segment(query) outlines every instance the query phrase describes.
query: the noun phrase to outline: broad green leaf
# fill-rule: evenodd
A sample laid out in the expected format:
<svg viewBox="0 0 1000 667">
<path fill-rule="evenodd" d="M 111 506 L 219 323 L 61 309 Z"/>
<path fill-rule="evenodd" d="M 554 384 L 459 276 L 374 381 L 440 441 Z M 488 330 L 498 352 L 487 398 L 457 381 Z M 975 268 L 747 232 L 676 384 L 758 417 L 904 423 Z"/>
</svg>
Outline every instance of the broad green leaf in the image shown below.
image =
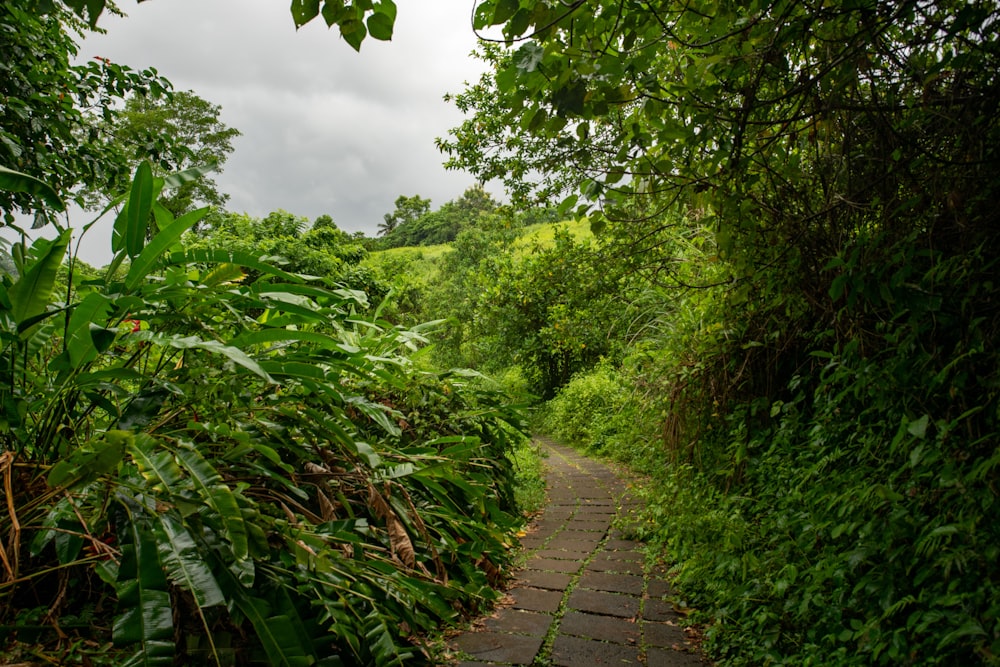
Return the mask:
<svg viewBox="0 0 1000 667">
<path fill-rule="evenodd" d="M 339 347 L 340 341 L 325 334 L 308 331 L 301 331 L 289 329 L 263 329 L 256 331 L 245 333 L 231 340 L 229 344 L 234 347 L 243 348 L 250 345 L 258 345 L 279 342 L 301 342 L 317 344 L 324 347 L 335 348 Z"/>
<path fill-rule="evenodd" d="M 46 183 L 32 176 L 0 166 L 0 190 L 27 193 L 38 197 L 48 205 L 57 211 L 65 211 L 65 206 L 55 189 Z"/>
<path fill-rule="evenodd" d="M 180 349 L 198 349 L 224 356 L 261 377 L 269 382 L 273 382 L 272 378 L 264 371 L 258 363 L 241 350 L 235 347 L 225 345 L 219 341 L 209 340 L 203 340 L 195 336 L 166 335 L 144 330 L 131 334 L 135 339 L 149 342 L 155 345 Z"/>
<path fill-rule="evenodd" d="M 137 466 L 141 475 L 145 478 L 151 491 L 172 496 L 177 495 L 181 491 L 180 487 L 184 478 L 182 472 L 170 452 L 160 448 L 157 440 L 148 434 L 138 432 L 128 444 L 128 452 Z"/>
<path fill-rule="evenodd" d="M 137 169 L 130 189 L 127 203 L 116 219 L 114 225 L 112 243 L 112 251 L 117 253 L 123 249 L 130 258 L 136 257 L 141 251 L 145 242 L 145 238 L 153 202 L 153 178 L 151 168 L 148 162 L 143 161 Z"/>
<path fill-rule="evenodd" d="M 238 583 L 231 579 L 229 588 L 232 592 L 229 597 L 235 605 L 251 622 L 271 665 L 287 667 L 308 667 L 315 662 L 315 658 L 301 641 L 288 615 L 271 615 L 271 609 L 265 600 L 249 596 Z M 233 576 L 227 572 L 228 577 Z"/>
<path fill-rule="evenodd" d="M 188 183 L 197 181 L 206 175 L 210 173 L 218 170 L 218 162 L 214 159 L 204 164 L 196 165 L 180 171 L 169 174 L 163 178 L 163 187 L 166 189 L 176 189 Z"/>
<path fill-rule="evenodd" d="M 389 15 L 382 13 L 374 13 L 368 17 L 366 21 L 368 32 L 374 39 L 382 41 L 387 41 L 391 40 L 393 32 L 394 21 Z"/>
<path fill-rule="evenodd" d="M 198 493 L 198 499 L 214 512 L 214 516 L 205 518 L 211 522 L 220 521 L 225 528 L 225 534 L 232 546 L 234 556 L 238 559 L 245 559 L 248 554 L 247 532 L 237 499 L 230 488 L 226 485 L 218 472 L 194 447 L 181 447 L 174 451 L 177 459 L 184 468 L 188 471 Z"/>
<path fill-rule="evenodd" d="M 263 260 L 258 256 L 251 255 L 247 253 L 221 250 L 189 250 L 185 251 L 172 253 L 169 258 L 169 262 L 176 265 L 180 264 L 199 263 L 221 264 L 226 263 L 253 269 L 265 274 L 276 276 L 293 283 L 303 283 L 304 281 L 300 276 L 284 271 Z"/>
<path fill-rule="evenodd" d="M 504 23 L 513 16 L 519 10 L 520 5 L 518 0 L 498 0 L 495 4 L 492 21 L 492 25 L 498 25 Z"/>
<path fill-rule="evenodd" d="M 16 282 L 6 290 L 11 304 L 11 315 L 18 324 L 44 313 L 50 304 L 57 275 L 70 239 L 70 231 L 66 230 L 54 240 L 39 239 L 34 243 L 26 261 L 29 262 Z"/>
<path fill-rule="evenodd" d="M 363 22 L 355 18 L 341 22 L 339 26 L 341 35 L 348 44 L 356 51 L 360 51 L 361 44 L 367 35 L 367 31 Z"/>
<path fill-rule="evenodd" d="M 126 289 L 133 290 L 146 279 L 151 269 L 157 262 L 162 254 L 177 242 L 185 231 L 202 219 L 211 208 L 205 207 L 181 216 L 160 232 L 143 248 L 141 254 L 134 259 L 125 280 Z"/>
<path fill-rule="evenodd" d="M 97 292 L 91 292 L 86 295 L 81 302 L 75 306 L 70 317 L 65 343 L 65 348 L 69 355 L 72 367 L 79 368 L 86 363 L 93 361 L 101 350 L 95 340 L 91 327 L 95 325 L 100 326 L 107 323 L 107 318 L 111 310 L 111 302 L 107 297 Z"/>
<path fill-rule="evenodd" d="M 243 271 L 239 266 L 232 264 L 221 264 L 202 277 L 201 284 L 210 287 L 214 287 L 223 284 L 240 282 L 246 277 Z"/>
<path fill-rule="evenodd" d="M 58 461 L 50 470 L 46 479 L 49 486 L 71 488 L 78 485 L 85 485 L 116 468 L 121 460 L 128 445 L 132 439 L 132 435 L 124 431 L 113 430 L 102 434 L 80 445 L 67 457 Z"/>
<path fill-rule="evenodd" d="M 142 517 L 134 516 L 134 509 L 130 512 L 132 543 L 123 545 L 117 585 L 119 611 L 113 626 L 113 636 L 116 644 L 123 645 L 139 644 L 135 654 L 128 663 L 149 667 L 172 666 L 174 657 L 173 626 L 173 614 L 167 581 L 158 557 L 158 550 L 154 535 L 140 524 Z"/>
<path fill-rule="evenodd" d="M 303 26 L 318 15 L 320 6 L 320 0 L 292 0 L 290 11 L 296 28 Z"/>
<path fill-rule="evenodd" d="M 167 512 L 156 515 L 163 539 L 158 540 L 159 554 L 169 579 L 179 586 L 193 595 L 199 608 L 203 608 L 225 604 L 226 599 L 207 561 L 205 554 L 187 529 L 173 513 Z"/>
</svg>

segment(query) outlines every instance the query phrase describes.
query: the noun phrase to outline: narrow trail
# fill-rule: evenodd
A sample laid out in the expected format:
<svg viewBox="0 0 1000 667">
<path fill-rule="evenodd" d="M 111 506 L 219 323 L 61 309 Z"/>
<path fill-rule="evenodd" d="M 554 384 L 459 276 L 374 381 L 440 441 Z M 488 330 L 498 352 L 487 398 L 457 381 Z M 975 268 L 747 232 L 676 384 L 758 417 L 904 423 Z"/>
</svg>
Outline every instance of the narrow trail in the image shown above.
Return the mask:
<svg viewBox="0 0 1000 667">
<path fill-rule="evenodd" d="M 629 495 L 626 484 L 609 466 L 551 442 L 538 441 L 548 457 L 545 461 L 549 500 L 546 508 L 522 540 L 528 560 L 509 593 L 514 602 L 484 620 L 481 627 L 452 638 L 451 647 L 470 658 L 459 663 L 459 667 L 486 665 L 516 665 L 586 667 L 593 665 L 645 665 L 649 667 L 691 667 L 709 664 L 690 646 L 675 611 L 665 599 L 671 592 L 662 572 L 647 565 L 641 543 L 628 539 L 613 523 L 617 518 L 627 521 L 637 501 Z"/>
</svg>

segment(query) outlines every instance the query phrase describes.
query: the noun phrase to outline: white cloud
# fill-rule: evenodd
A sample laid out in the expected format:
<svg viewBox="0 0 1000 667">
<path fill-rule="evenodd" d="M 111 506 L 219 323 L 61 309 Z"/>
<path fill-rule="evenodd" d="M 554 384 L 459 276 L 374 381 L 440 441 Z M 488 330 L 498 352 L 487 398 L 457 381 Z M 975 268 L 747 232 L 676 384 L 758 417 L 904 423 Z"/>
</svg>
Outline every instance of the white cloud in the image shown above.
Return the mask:
<svg viewBox="0 0 1000 667">
<path fill-rule="evenodd" d="M 446 172 L 433 140 L 461 122 L 461 114 L 441 99 L 446 92 L 460 92 L 465 82 L 478 79 L 484 64 L 467 56 L 475 48 L 475 37 L 469 24 L 470 0 L 396 0 L 399 7 L 395 37 L 387 44 L 368 39 L 357 54 L 319 19 L 296 32 L 286 3 L 275 0 L 154 0 L 140 4 L 120 3 L 128 18 L 101 17 L 108 34 L 89 37 L 80 48 L 81 60 L 98 55 L 135 68 L 154 67 L 180 90 L 192 89 L 203 98 L 222 106 L 222 121 L 244 133 L 217 182 L 231 196 L 230 209 L 260 217 L 279 207 L 312 218 L 327 212 L 342 228 L 372 233 L 399 194 L 429 196 L 437 206 L 457 197 L 475 180 L 470 175 Z"/>
</svg>

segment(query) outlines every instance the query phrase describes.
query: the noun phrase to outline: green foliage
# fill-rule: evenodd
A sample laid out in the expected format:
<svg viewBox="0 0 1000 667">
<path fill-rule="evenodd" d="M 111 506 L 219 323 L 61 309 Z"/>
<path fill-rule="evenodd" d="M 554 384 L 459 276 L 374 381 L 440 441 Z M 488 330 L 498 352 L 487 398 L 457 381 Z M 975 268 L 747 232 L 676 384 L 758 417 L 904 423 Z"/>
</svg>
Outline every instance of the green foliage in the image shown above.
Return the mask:
<svg viewBox="0 0 1000 667">
<path fill-rule="evenodd" d="M 614 362 L 625 386 L 634 385 L 628 412 L 650 416 L 646 423 L 613 434 L 616 452 L 665 475 L 650 505 L 650 531 L 668 544 L 690 601 L 713 623 L 709 645 L 728 664 L 996 664 L 1000 649 L 996 604 L 996 473 L 998 320 L 996 279 L 998 160 L 997 5 L 991 2 L 871 2 L 822 6 L 803 2 L 751 3 L 698 2 L 675 6 L 612 2 L 566 5 L 486 0 L 475 8 L 475 26 L 500 25 L 508 44 L 482 50 L 494 69 L 456 101 L 472 115 L 442 148 L 481 179 L 503 178 L 521 199 L 564 195 L 562 207 L 586 216 L 625 262 L 649 268 L 635 304 L 661 304 Z M 656 284 L 721 288 L 702 297 L 663 293 Z M 580 402 L 595 377 L 581 376 L 564 403 Z M 684 259 L 705 262 L 699 270 L 684 269 Z"/>
<path fill-rule="evenodd" d="M 233 149 L 232 140 L 241 135 L 238 130 L 226 127 L 219 119 L 221 108 L 201 98 L 192 91 L 173 92 L 169 97 L 154 99 L 147 96 L 133 95 L 126 100 L 124 108 L 113 113 L 108 124 L 102 129 L 108 142 L 130 163 L 137 160 L 149 159 L 159 175 L 201 166 L 219 172 Z M 184 181 L 162 203 L 176 217 L 198 206 L 223 207 L 229 197 L 219 191 L 215 182 L 206 176 Z M 87 193 L 89 202 L 102 206 L 101 192 L 126 190 L 127 182 L 123 179 L 117 182 L 101 184 L 101 188 Z"/>
<path fill-rule="evenodd" d="M 380 249 L 409 246 L 427 246 L 453 242 L 462 230 L 481 225 L 480 218 L 496 213 L 499 206 L 488 192 L 479 185 L 466 190 L 460 198 L 448 202 L 435 211 L 429 211 L 429 200 L 422 200 L 418 197 L 396 199 L 397 211 L 386 219 L 387 225 L 391 216 L 392 222 L 391 228 L 385 225 L 379 228 L 386 229 L 385 235 L 374 246 Z"/>
<path fill-rule="evenodd" d="M 404 664 L 424 652 L 410 636 L 457 620 L 496 596 L 491 587 L 504 579 L 509 535 L 521 522 L 512 490 L 513 468 L 507 456 L 522 439 L 520 414 L 472 372 L 434 373 L 418 369 L 410 358 L 425 342 L 426 327 L 403 328 L 357 315 L 366 303 L 361 292 L 327 287 L 236 250 L 184 250 L 184 232 L 207 213 L 202 209 L 175 220 L 156 198 L 164 184 L 145 164 L 139 168 L 116 224 L 115 259 L 102 275 L 78 283 L 71 272 L 65 285 L 57 282 L 70 234 L 12 249 L 19 273 L 4 274 L 0 298 L 0 470 L 4 491 L 2 562 L 0 627 L 19 641 L 39 641 L 22 614 L 42 604 L 55 624 L 81 609 L 99 610 L 94 624 L 85 623 L 88 641 L 115 642 L 118 660 L 146 664 L 206 662 L 297 664 Z M 269 217 L 270 228 L 300 230 L 301 221 L 285 214 Z M 326 220 L 314 228 L 324 234 L 341 234 Z"/>
<path fill-rule="evenodd" d="M 307 219 L 278 210 L 259 220 L 247 215 L 215 210 L 208 215 L 204 225 L 190 245 L 194 249 L 220 248 L 266 260 L 294 273 L 300 273 L 322 279 L 329 285 L 335 284 L 367 292 L 374 299 L 381 299 L 387 290 L 360 264 L 368 252 L 352 236 L 338 229 L 329 216 L 320 216 L 311 226 Z M 253 272 L 251 277 L 257 277 L 259 273 Z"/>
<path fill-rule="evenodd" d="M 70 66 L 70 59 L 78 52 L 74 37 L 84 27 L 66 10 L 54 7 L 46 16 L 39 15 L 39 3 L 18 0 L 4 3 L 0 11 L 0 52 L 5 54 L 4 63 L 0 64 L 0 96 L 4 101 L 0 111 L 0 166 L 31 176 L 39 190 L 10 187 L 9 176 L 5 178 L 0 204 L 9 225 L 15 211 L 36 213 L 37 226 L 47 224 L 50 210 L 33 197 L 38 195 L 55 210 L 61 210 L 57 200 L 69 201 L 78 187 L 90 188 L 101 187 L 126 179 L 135 158 L 127 158 L 105 140 L 102 125 L 113 116 L 116 104 L 130 94 L 158 98 L 169 93 L 170 84 L 153 70 L 136 71 L 101 59 Z"/>
<path fill-rule="evenodd" d="M 608 363 L 602 363 L 593 368 L 576 374 L 545 407 L 541 414 L 541 428 L 561 441 L 603 452 L 615 446 L 613 438 L 623 431 L 628 432 L 634 415 L 622 412 L 628 408 L 631 394 L 623 384 L 623 379 Z"/>
<path fill-rule="evenodd" d="M 379 234 L 384 235 L 393 232 L 399 225 L 412 223 L 429 212 L 431 203 L 429 199 L 424 199 L 416 195 L 409 197 L 401 195 L 395 200 L 395 211 L 385 214 L 383 223 L 379 225 Z"/>
</svg>

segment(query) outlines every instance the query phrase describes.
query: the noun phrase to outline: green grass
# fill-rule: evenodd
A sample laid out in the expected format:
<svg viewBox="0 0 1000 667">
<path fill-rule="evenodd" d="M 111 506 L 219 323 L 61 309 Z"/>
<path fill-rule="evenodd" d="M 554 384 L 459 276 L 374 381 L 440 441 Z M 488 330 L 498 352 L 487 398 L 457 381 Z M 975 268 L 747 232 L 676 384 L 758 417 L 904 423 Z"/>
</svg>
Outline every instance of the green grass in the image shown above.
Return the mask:
<svg viewBox="0 0 1000 667">
<path fill-rule="evenodd" d="M 557 223 L 540 223 L 526 227 L 514 247 L 523 249 L 536 243 L 544 247 L 553 246 L 556 230 L 560 228 L 566 229 L 575 239 L 594 238 L 587 220 L 570 220 Z"/>
<path fill-rule="evenodd" d="M 515 471 L 515 485 L 514 494 L 518 506 L 524 514 L 531 515 L 543 508 L 546 502 L 545 482 L 543 475 L 542 452 L 535 442 L 529 440 L 520 445 L 512 451 L 510 455 Z"/>
</svg>

